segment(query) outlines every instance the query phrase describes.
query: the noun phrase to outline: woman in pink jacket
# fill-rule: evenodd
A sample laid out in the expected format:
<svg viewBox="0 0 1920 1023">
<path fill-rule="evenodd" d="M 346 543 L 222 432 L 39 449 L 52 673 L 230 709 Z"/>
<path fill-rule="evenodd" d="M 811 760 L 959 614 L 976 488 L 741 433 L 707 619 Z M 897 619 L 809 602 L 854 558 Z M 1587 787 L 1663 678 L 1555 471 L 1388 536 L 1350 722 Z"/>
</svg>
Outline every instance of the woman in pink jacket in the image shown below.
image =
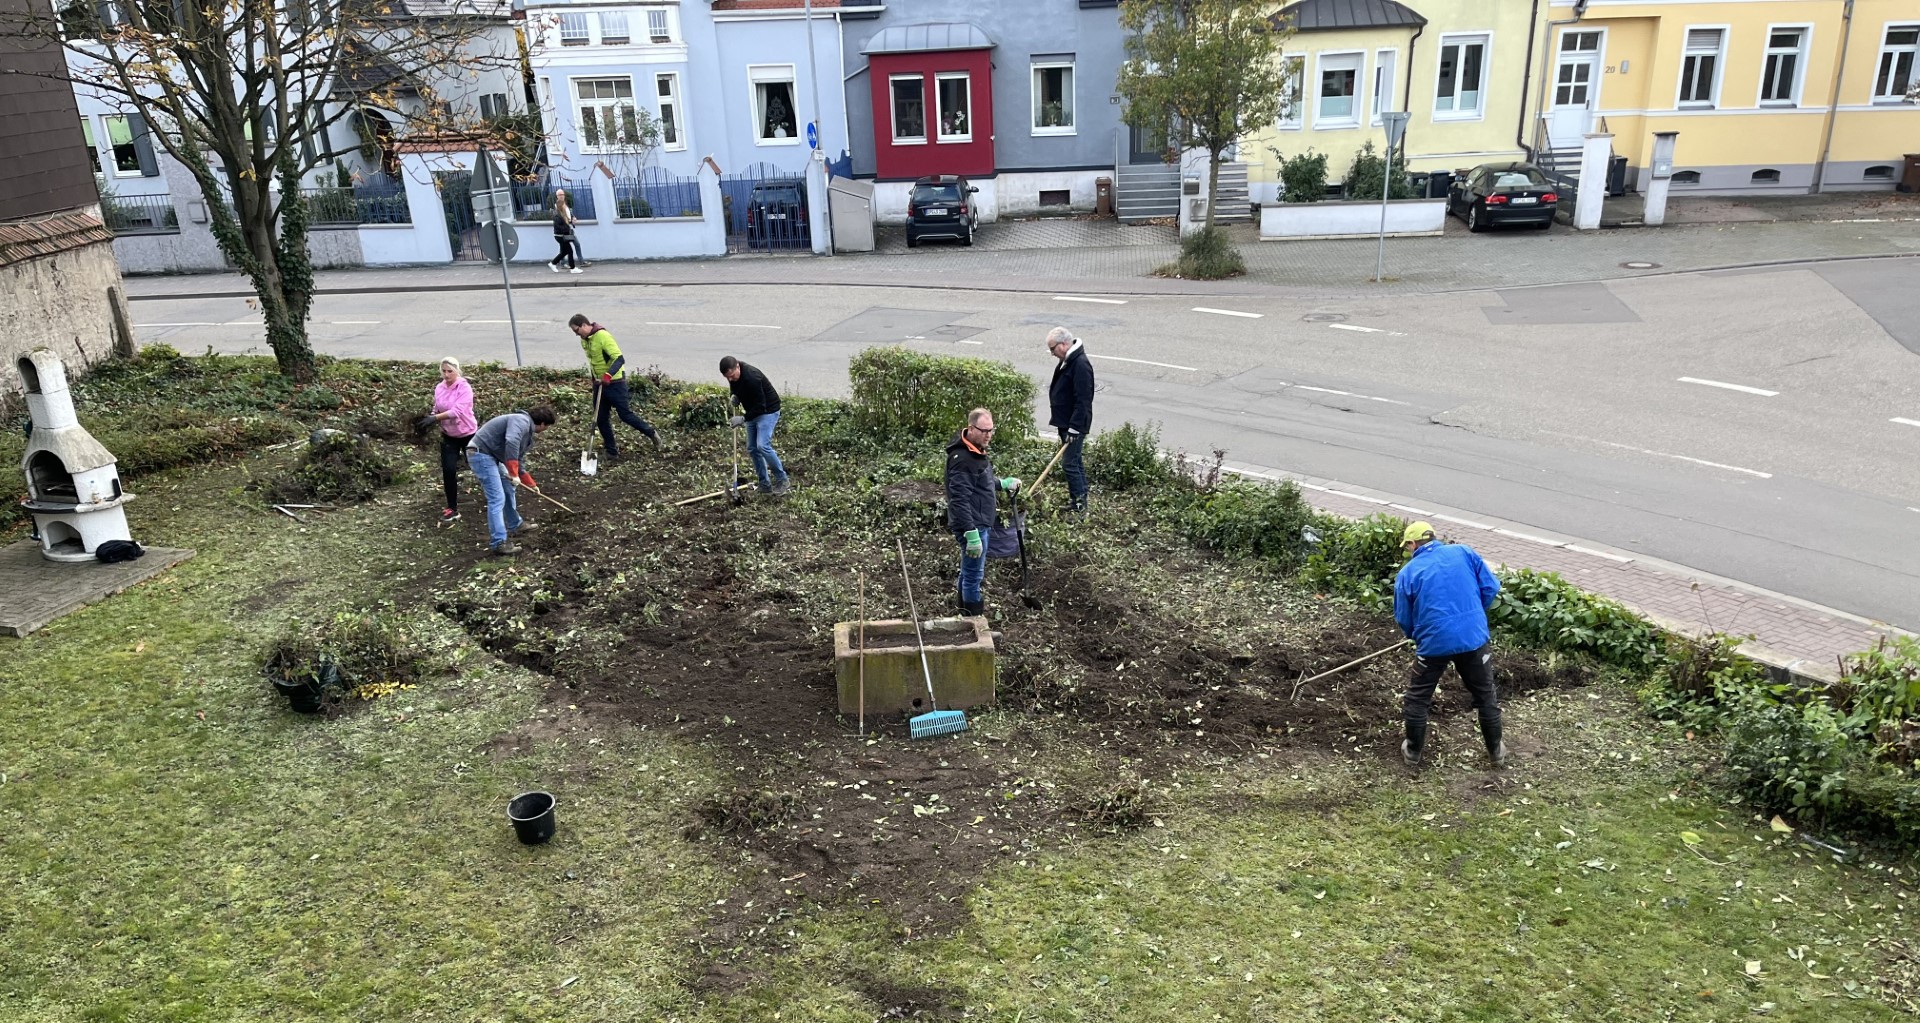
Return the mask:
<svg viewBox="0 0 1920 1023">
<path fill-rule="evenodd" d="M 441 431 L 440 457 L 446 504 L 440 519 L 444 525 L 461 518 L 457 505 L 457 474 L 468 443 L 477 430 L 473 404 L 473 391 L 469 381 L 463 377 L 458 360 L 450 356 L 440 362 L 441 382 L 434 387 L 433 414 L 422 421 L 422 427 L 437 425 Z"/>
</svg>

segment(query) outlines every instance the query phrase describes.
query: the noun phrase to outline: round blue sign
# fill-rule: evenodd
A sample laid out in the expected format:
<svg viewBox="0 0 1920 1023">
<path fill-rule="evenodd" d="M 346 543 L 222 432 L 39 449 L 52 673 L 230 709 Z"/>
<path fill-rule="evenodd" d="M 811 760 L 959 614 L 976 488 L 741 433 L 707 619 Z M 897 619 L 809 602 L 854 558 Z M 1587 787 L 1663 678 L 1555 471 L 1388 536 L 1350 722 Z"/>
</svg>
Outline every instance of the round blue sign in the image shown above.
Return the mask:
<svg viewBox="0 0 1920 1023">
<path fill-rule="evenodd" d="M 809 122 L 806 131 L 806 139 L 810 149 L 818 149 L 819 145 L 817 123 L 813 122 Z"/>
</svg>

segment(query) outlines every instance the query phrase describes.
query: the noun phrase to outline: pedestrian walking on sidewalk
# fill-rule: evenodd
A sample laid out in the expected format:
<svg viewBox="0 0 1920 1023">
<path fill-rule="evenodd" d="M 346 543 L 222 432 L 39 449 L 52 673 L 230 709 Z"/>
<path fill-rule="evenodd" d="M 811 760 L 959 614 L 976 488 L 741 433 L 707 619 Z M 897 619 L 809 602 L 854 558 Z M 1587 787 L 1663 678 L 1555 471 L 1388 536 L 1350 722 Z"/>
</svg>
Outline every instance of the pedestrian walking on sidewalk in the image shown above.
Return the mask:
<svg viewBox="0 0 1920 1023">
<path fill-rule="evenodd" d="M 946 448 L 945 490 L 948 505 L 947 524 L 963 550 L 958 583 L 958 598 L 964 613 L 975 616 L 985 614 L 983 587 L 987 549 L 996 518 L 998 490 L 1018 490 L 1020 480 L 995 478 L 988 453 L 995 426 L 991 411 L 978 407 L 967 414 L 967 424 Z"/>
<path fill-rule="evenodd" d="M 617 413 L 621 420 L 647 437 L 657 454 L 662 450 L 662 441 L 656 429 L 631 409 L 624 355 L 608 330 L 582 314 L 575 314 L 569 321 L 570 328 L 580 339 L 589 363 L 595 389 L 595 402 L 598 408 L 596 425 L 603 441 L 603 448 L 609 461 L 617 461 L 620 457 L 612 425 L 612 416 Z"/>
<path fill-rule="evenodd" d="M 1408 689 L 1403 700 L 1405 735 L 1402 751 L 1408 766 L 1419 766 L 1427 735 L 1429 711 L 1435 689 L 1449 664 L 1456 669 L 1478 713 L 1481 736 L 1494 767 L 1505 767 L 1507 756 L 1502 737 L 1501 709 L 1492 672 L 1487 612 L 1502 588 L 1479 554 L 1464 544 L 1439 543 L 1430 524 L 1416 521 L 1404 530 L 1402 544 L 1408 560 L 1394 579 L 1394 616 L 1402 632 L 1415 642 L 1415 661 Z"/>
<path fill-rule="evenodd" d="M 533 528 L 533 523 L 525 522 L 518 511 L 515 484 L 537 489 L 538 484 L 524 463 L 525 456 L 533 446 L 537 437 L 556 421 L 551 407 L 540 406 L 524 412 L 513 412 L 492 418 L 475 432 L 467 448 L 467 460 L 486 497 L 490 552 L 496 555 L 514 555 L 520 550 L 510 537 Z"/>
<path fill-rule="evenodd" d="M 1082 458 L 1082 450 L 1092 423 L 1092 407 L 1095 384 L 1094 372 L 1081 340 L 1064 327 L 1054 327 L 1046 336 L 1047 350 L 1058 360 L 1049 385 L 1050 422 L 1059 432 L 1060 442 L 1067 447 L 1061 457 L 1061 468 L 1068 485 L 1071 512 L 1085 514 L 1089 488 Z"/>
<path fill-rule="evenodd" d="M 577 220 L 571 209 L 570 201 L 564 189 L 555 189 L 555 206 L 552 221 L 553 230 L 559 252 L 547 263 L 554 273 L 560 272 L 560 263 L 564 258 L 570 273 L 580 274 L 584 271 L 579 267 L 576 232 Z"/>
<path fill-rule="evenodd" d="M 771 445 L 771 438 L 779 420 L 781 405 L 778 393 L 762 371 L 731 356 L 725 356 L 719 362 L 720 373 L 730 382 L 731 397 L 741 405 L 742 414 L 731 417 L 730 426 L 746 428 L 750 457 L 758 479 L 759 492 L 784 497 L 790 490 L 788 477 L 780 458 Z"/>
<path fill-rule="evenodd" d="M 441 523 L 446 524 L 459 520 L 457 476 L 468 444 L 478 429 L 473 409 L 474 394 L 470 383 L 463 375 L 458 360 L 449 356 L 440 363 L 441 381 L 435 386 L 432 414 L 418 423 L 422 430 L 436 426 L 441 430 L 440 453 L 445 502 Z"/>
</svg>

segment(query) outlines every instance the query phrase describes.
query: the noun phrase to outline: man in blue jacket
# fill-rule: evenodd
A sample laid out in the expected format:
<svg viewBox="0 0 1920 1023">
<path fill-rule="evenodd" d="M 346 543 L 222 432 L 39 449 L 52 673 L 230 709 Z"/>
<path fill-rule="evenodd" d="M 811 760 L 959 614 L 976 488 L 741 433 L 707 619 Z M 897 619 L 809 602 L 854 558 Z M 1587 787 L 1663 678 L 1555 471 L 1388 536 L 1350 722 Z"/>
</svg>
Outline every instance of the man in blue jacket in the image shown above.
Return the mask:
<svg viewBox="0 0 1920 1023">
<path fill-rule="evenodd" d="M 1048 352 L 1058 360 L 1049 385 L 1050 424 L 1058 429 L 1060 441 L 1065 447 L 1060 465 L 1067 482 L 1072 512 L 1084 513 L 1087 507 L 1088 483 L 1082 459 L 1082 449 L 1091 427 L 1091 411 L 1095 385 L 1094 372 L 1081 341 L 1064 327 L 1055 327 L 1046 336 Z"/>
<path fill-rule="evenodd" d="M 1405 730 L 1403 757 L 1409 766 L 1419 766 L 1427 734 L 1429 710 L 1435 690 L 1449 663 L 1456 668 L 1477 710 L 1482 738 L 1495 767 L 1505 767 L 1507 753 L 1502 740 L 1501 712 L 1491 668 L 1487 611 L 1502 588 L 1481 557 L 1467 545 L 1437 543 L 1431 524 L 1415 521 L 1404 530 L 1402 545 L 1409 559 L 1397 574 L 1394 586 L 1394 614 L 1401 631 L 1415 641 L 1416 661 L 1403 703 Z"/>
</svg>

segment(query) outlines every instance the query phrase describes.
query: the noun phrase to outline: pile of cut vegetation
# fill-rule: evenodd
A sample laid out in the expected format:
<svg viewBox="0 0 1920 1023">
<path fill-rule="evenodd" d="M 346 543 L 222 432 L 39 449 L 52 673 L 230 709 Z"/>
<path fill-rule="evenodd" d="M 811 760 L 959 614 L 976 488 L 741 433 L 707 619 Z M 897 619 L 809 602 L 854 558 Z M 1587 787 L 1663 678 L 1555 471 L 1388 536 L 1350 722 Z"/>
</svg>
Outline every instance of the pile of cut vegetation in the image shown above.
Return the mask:
<svg viewBox="0 0 1920 1023">
<path fill-rule="evenodd" d="M 366 501 L 399 477 L 402 468 L 379 450 L 365 434 L 351 434 L 335 430 L 318 430 L 310 437 L 308 446 L 299 463 L 263 484 L 262 491 L 269 503 L 284 504 L 303 502 L 348 503 Z"/>
</svg>

